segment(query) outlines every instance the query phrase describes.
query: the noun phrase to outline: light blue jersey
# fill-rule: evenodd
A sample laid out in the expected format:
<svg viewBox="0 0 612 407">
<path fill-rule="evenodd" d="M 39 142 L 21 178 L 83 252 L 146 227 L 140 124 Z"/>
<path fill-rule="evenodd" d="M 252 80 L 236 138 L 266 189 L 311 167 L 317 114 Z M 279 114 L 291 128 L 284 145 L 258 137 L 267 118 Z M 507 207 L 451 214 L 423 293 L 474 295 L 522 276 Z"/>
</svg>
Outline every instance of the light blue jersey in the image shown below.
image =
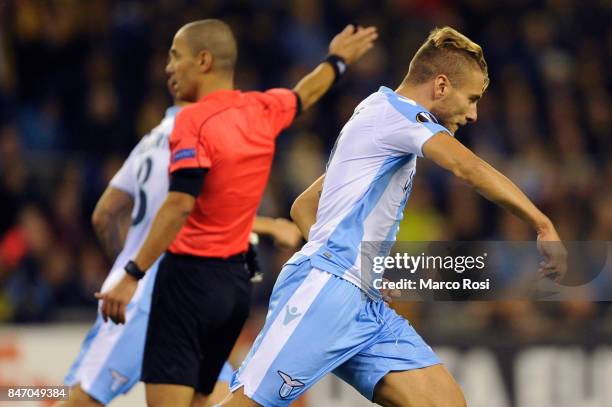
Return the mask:
<svg viewBox="0 0 612 407">
<path fill-rule="evenodd" d="M 384 244 L 375 248 L 378 253 L 370 253 L 371 247 L 364 248 L 361 242 L 393 242 L 398 231 L 404 208 L 409 197 L 416 168 L 417 157 L 423 157 L 422 146 L 430 137 L 439 132 L 451 134 L 427 109 L 385 87 L 381 87 L 378 92 L 371 95 L 357 106 L 353 115 L 342 130 L 328 164 L 317 214 L 316 222 L 311 229 L 308 242 L 299 253 L 310 258 L 313 266 L 341 277 L 364 289 L 373 298 L 378 298 L 379 294 L 372 284 L 373 277 L 361 263 L 362 259 L 372 255 L 387 255 L 391 244 Z"/>
<path fill-rule="evenodd" d="M 101 403 L 107 404 L 120 394 L 128 392 L 140 379 L 144 347 L 148 322 L 152 292 L 159 262 L 159 258 L 139 282 L 138 287 L 126 311 L 127 324 L 117 325 L 111 322 L 104 323 L 100 314 L 84 340 L 80 352 L 65 379 L 65 384 L 71 386 L 79 384 L 84 391 Z M 149 231 L 155 215 L 167 196 L 169 184 L 168 169 L 170 153 L 168 140 L 173 129 L 178 107 L 172 107 L 167 110 L 163 121 L 141 140 L 134 148 L 120 169 L 110 182 L 110 186 L 128 193 L 134 200 L 131 223 L 124 246 L 114 263 L 109 274 L 103 284 L 101 291 L 109 290 L 124 274 L 124 265 L 135 256 Z M 218 380 L 229 381 L 232 369 L 227 362 Z"/>
<path fill-rule="evenodd" d="M 380 294 L 373 286 L 373 277 L 363 271 L 362 257 L 368 258 L 372 248 L 363 246 L 365 241 L 392 242 L 395 238 L 405 205 L 411 191 L 417 157 L 423 157 L 422 145 L 437 132 L 449 133 L 425 108 L 385 87 L 381 88 L 358 105 L 352 117 L 343 128 L 328 164 L 315 224 L 310 231 L 309 242 L 285 264 L 274 287 L 265 324 L 245 360 L 232 379 L 231 390 L 243 389 L 246 396 L 264 406 L 287 406 L 326 374 L 332 372 L 371 400 L 377 383 L 389 372 L 423 368 L 440 363 L 439 359 L 407 321 L 392 310 L 380 298 Z M 381 256 L 389 253 L 390 243 L 373 247 Z"/>
</svg>

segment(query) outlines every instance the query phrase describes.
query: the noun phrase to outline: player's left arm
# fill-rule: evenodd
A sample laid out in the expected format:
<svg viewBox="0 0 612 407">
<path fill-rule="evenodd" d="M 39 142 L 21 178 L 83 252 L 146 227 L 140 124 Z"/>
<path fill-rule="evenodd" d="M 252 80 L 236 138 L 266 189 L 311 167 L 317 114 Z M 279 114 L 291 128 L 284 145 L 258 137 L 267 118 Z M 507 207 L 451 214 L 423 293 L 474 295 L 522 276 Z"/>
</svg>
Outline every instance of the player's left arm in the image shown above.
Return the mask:
<svg viewBox="0 0 612 407">
<path fill-rule="evenodd" d="M 536 231 L 538 235 L 538 247 L 545 260 L 540 270 L 541 274 L 554 277 L 557 282 L 562 278 L 566 271 L 566 260 L 567 254 L 558 234 L 549 218 L 540 211 L 514 183 L 463 145 L 457 140 L 444 132 L 440 132 L 431 137 L 422 147 L 424 156 L 451 172 L 459 178 L 466 181 L 477 191 L 486 198 L 496 203 L 530 224 Z"/>
<path fill-rule="evenodd" d="M 325 175 L 322 175 L 309 187 L 301 194 L 297 197 L 292 206 L 290 212 L 290 216 L 301 232 L 305 240 L 308 240 L 310 230 L 316 221 L 316 216 L 318 209 L 319 200 L 322 192 L 324 179 Z"/>
</svg>

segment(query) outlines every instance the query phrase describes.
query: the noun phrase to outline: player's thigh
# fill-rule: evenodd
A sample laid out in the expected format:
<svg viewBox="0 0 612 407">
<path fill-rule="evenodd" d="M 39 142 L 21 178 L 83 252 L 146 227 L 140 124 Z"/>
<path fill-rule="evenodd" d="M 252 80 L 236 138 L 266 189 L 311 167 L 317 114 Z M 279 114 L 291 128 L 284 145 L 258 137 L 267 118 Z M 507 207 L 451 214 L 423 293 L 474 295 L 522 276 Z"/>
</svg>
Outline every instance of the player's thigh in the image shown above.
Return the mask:
<svg viewBox="0 0 612 407">
<path fill-rule="evenodd" d="M 166 384 L 156 384 L 146 383 L 145 388 L 147 405 L 150 407 L 189 407 L 191 404 L 194 397 L 194 389 L 191 387 L 182 385 Z"/>
<path fill-rule="evenodd" d="M 438 364 L 430 367 L 405 371 L 388 373 L 376 386 L 374 392 L 374 402 L 386 407 L 465 407 L 466 403 L 463 393 L 458 384 L 442 364 Z"/>
<path fill-rule="evenodd" d="M 63 402 L 58 404 L 59 406 L 64 407 L 99 407 L 104 405 L 90 396 L 82 389 L 80 385 L 76 385 L 71 388 L 70 393 L 70 398 Z"/>
</svg>

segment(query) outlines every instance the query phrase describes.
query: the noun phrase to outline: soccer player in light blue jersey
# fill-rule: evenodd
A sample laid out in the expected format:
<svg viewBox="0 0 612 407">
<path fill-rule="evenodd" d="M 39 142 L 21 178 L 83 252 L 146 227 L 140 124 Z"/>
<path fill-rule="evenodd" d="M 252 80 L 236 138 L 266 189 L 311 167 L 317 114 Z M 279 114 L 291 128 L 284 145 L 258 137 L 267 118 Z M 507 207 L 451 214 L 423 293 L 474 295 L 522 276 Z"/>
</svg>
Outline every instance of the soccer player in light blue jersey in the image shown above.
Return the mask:
<svg viewBox="0 0 612 407">
<path fill-rule="evenodd" d="M 411 190 L 418 157 L 426 157 L 470 184 L 479 192 L 532 225 L 538 234 L 538 246 L 544 258 L 541 273 L 558 278 L 564 274 L 566 253 L 552 224 L 511 181 L 475 155 L 454 138 L 457 128 L 477 120 L 477 104 L 489 82 L 486 63 L 480 46 L 452 28 L 447 27 L 433 31 L 414 56 L 405 79 L 395 91 L 382 87 L 359 104 L 341 132 L 324 175 L 297 199 L 291 215 L 309 241 L 284 267 L 274 287 L 265 324 L 244 362 L 232 379 L 232 394 L 221 406 L 287 406 L 329 371 L 353 386 L 365 397 L 384 406 L 425 406 L 458 407 L 466 405 L 462 391 L 435 354 L 408 322 L 386 305 L 373 285 L 373 277 L 361 265 L 362 241 L 393 241 Z"/>
<path fill-rule="evenodd" d="M 149 231 L 153 218 L 166 197 L 169 183 L 168 170 L 170 152 L 168 140 L 173 128 L 176 115 L 184 103 L 180 102 L 167 110 L 162 122 L 137 144 L 98 201 L 92 217 L 94 228 L 109 257 L 116 260 L 102 287 L 101 292 L 112 286 L 125 274 L 123 267 L 127 260 L 134 256 Z M 95 323 L 85 338 L 80 352 L 65 379 L 65 384 L 72 387 L 70 400 L 64 405 L 92 406 L 105 405 L 121 394 L 126 393 L 140 380 L 144 346 L 150 309 L 153 285 L 159 259 L 139 282 L 137 291 L 127 307 L 128 322 L 120 326 L 111 322 L 105 323 L 99 312 Z M 302 241 L 299 231 L 289 220 L 256 217 L 253 232 L 272 236 L 280 246 L 295 247 Z M 233 368 L 227 362 L 220 373 L 216 387 L 209 399 L 218 401 L 226 395 Z M 197 396 L 194 403 L 199 404 Z"/>
</svg>

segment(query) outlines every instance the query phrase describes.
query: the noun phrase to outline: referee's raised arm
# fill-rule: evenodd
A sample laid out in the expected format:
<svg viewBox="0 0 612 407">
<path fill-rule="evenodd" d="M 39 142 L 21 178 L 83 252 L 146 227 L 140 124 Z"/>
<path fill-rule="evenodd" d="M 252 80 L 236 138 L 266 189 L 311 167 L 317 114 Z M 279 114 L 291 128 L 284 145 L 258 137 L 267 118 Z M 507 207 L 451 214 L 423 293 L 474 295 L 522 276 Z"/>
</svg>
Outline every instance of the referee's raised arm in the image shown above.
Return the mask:
<svg viewBox="0 0 612 407">
<path fill-rule="evenodd" d="M 306 110 L 318 101 L 331 87 L 335 83 L 339 80 L 346 71 L 346 67 L 358 59 L 374 46 L 374 42 L 378 36 L 376 27 L 355 27 L 352 25 L 347 25 L 344 29 L 331 40 L 329 47 L 329 53 L 326 59 L 311 72 L 301 79 L 293 89 L 300 99 L 302 110 Z"/>
</svg>

